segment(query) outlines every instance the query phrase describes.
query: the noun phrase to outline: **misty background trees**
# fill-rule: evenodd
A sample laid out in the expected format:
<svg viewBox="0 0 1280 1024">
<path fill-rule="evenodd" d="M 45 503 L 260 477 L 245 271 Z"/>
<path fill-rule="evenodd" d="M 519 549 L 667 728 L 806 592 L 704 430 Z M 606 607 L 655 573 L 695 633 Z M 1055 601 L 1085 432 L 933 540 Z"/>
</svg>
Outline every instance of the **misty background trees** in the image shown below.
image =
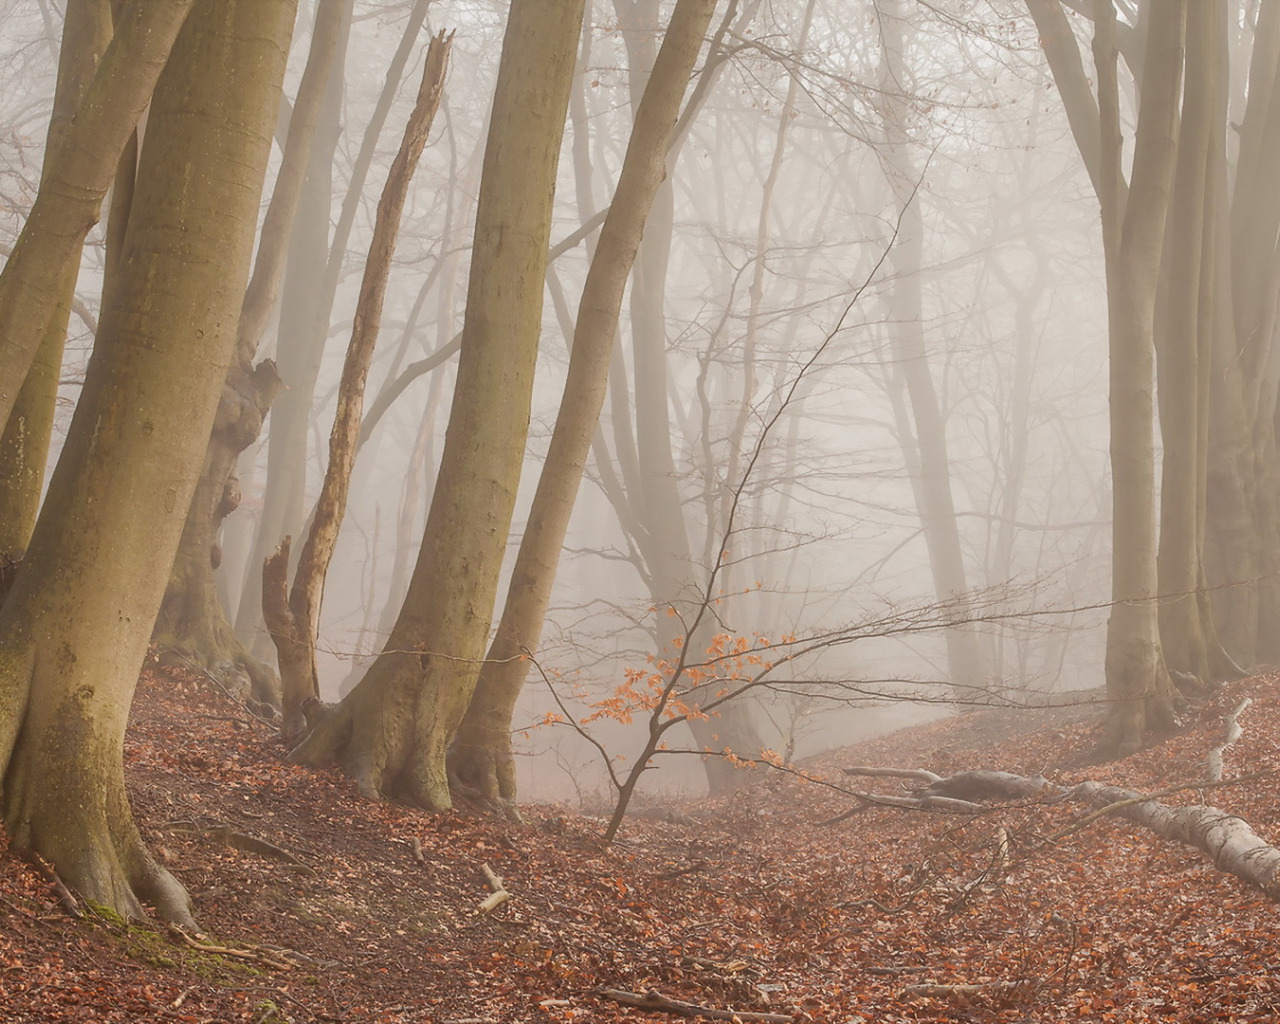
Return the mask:
<svg viewBox="0 0 1280 1024">
<path fill-rule="evenodd" d="M 181 918 L 186 906 L 125 826 L 117 748 L 147 637 L 161 659 L 202 671 L 267 714 L 282 707 L 297 761 L 341 764 L 368 792 L 441 809 L 459 795 L 515 813 L 515 799 L 593 797 L 608 781 L 579 732 L 539 726 L 549 714 L 594 721 L 605 755 L 632 756 L 644 739 L 629 725 L 678 674 L 683 757 L 662 756 L 644 780 L 650 791 L 733 787 L 741 761 L 832 747 L 906 716 L 974 704 L 1070 701 L 1105 684 L 1111 749 L 1130 750 L 1173 714 L 1178 694 L 1272 659 L 1277 623 L 1276 315 L 1275 82 L 1280 16 L 1273 3 L 1170 0 L 794 0 L 565 0 L 455 5 L 442 0 L 263 3 L 253 35 L 280 49 L 276 78 L 219 79 L 246 57 L 229 41 L 202 64 L 162 72 L 169 45 L 196 47 L 217 3 L 4 0 L 0 81 L 0 415 L 0 706 L 6 827 L 114 906 L 147 896 Z M 303 653 L 282 695 L 264 617 L 263 561 L 288 537 L 296 559 L 312 528 L 334 530 L 333 504 L 312 515 L 334 452 L 351 463 L 329 565 L 289 602 Z M 434 36 L 453 32 L 439 104 L 387 244 L 377 214 Z M 94 841 L 73 849 L 40 816 L 32 746 L 94 782 L 71 819 Z M 251 160 L 212 135 L 206 92 L 266 132 Z M 372 330 L 360 289 L 377 254 L 389 262 Z M 354 407 L 341 367 L 363 337 L 366 385 Z M 743 645 L 759 659 L 742 678 L 721 674 L 722 655 Z M 66 748 L 67 729 L 94 733 L 96 755 Z M 630 669 L 658 679 L 653 692 L 626 686 Z M 236 202 L 198 190 L 225 175 Z"/>
</svg>

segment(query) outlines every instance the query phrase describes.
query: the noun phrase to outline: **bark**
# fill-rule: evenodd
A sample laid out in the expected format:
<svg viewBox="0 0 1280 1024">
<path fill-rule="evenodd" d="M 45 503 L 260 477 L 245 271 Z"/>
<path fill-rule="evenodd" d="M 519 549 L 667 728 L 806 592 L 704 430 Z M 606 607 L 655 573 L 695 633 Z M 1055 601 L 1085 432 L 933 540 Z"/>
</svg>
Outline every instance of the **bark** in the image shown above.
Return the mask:
<svg viewBox="0 0 1280 1024">
<path fill-rule="evenodd" d="M 20 562 L 35 523 L 43 487 L 65 340 L 80 258 L 79 249 L 69 261 L 53 313 L 0 438 L 0 565 Z M 75 0 L 67 5 L 52 113 L 44 152 L 56 152 L 78 110 L 112 35 L 112 15 L 109 0 Z M 0 587 L 0 604 L 5 592 Z"/>
<path fill-rule="evenodd" d="M 105 307 L 85 386 L 25 561 L 0 618 L 0 763 L 5 764 L 4 824 L 16 848 L 31 850 L 49 860 L 69 887 L 129 917 L 141 915 L 140 899 L 150 900 L 164 918 L 192 925 L 186 892 L 147 852 L 133 823 L 123 782 L 122 746 L 130 702 L 188 506 L 234 343 L 234 325 L 245 280 L 295 8 L 293 0 L 198 0 L 156 90 L 120 276 Z"/>
<path fill-rule="evenodd" d="M 1177 100 L 1182 80 L 1182 52 L 1187 0 L 1159 4 L 1150 14 L 1146 72 L 1139 111 L 1133 168 L 1128 197 L 1121 203 L 1120 135 L 1112 0 L 1098 0 L 1096 46 L 1104 162 L 1100 198 L 1107 271 L 1110 348 L 1111 459 L 1113 491 L 1113 553 L 1112 608 L 1107 632 L 1106 679 L 1109 703 L 1106 745 L 1120 756 L 1139 748 L 1149 727 L 1167 724 L 1171 714 L 1171 684 L 1161 653 L 1157 616 L 1155 477 L 1152 394 L 1154 310 L 1166 216 L 1172 183 L 1178 132 Z"/>
<path fill-rule="evenodd" d="M 510 740 L 513 712 L 530 667 L 523 654 L 537 649 L 567 530 L 607 389 L 607 379 L 623 298 L 653 199 L 666 176 L 667 153 L 683 97 L 715 6 L 714 0 L 680 0 L 672 15 L 636 116 L 614 196 L 591 261 L 574 329 L 568 374 L 557 418 L 514 567 L 503 614 L 451 752 L 449 764 L 455 788 L 514 814 L 515 773 Z"/>
<path fill-rule="evenodd" d="M 288 238 L 303 186 L 311 148 L 331 68 L 345 33 L 353 0 L 319 0 L 309 54 L 290 119 L 281 165 L 264 219 L 252 277 L 243 296 L 237 331 L 235 358 L 227 374 L 200 481 L 193 499 L 155 637 L 181 659 L 211 669 L 247 675 L 257 700 L 277 706 L 280 687 L 272 671 L 250 655 L 236 637 L 218 597 L 214 573 L 222 560 L 218 535 L 224 518 L 239 505 L 239 482 L 233 471 L 241 453 L 258 438 L 263 421 L 282 383 L 270 359 L 254 365 L 257 350 L 277 298 Z"/>
<path fill-rule="evenodd" d="M 1210 344 L 1212 248 L 1205 243 L 1212 237 L 1209 173 L 1215 103 L 1216 29 L 1220 23 L 1212 4 L 1193 6 L 1187 32 L 1187 65 L 1174 187 L 1166 243 L 1165 293 L 1158 303 L 1156 319 L 1157 372 L 1163 455 L 1160 492 L 1160 522 L 1158 555 L 1159 619 L 1162 652 L 1169 669 L 1210 681 L 1209 646 L 1210 625 L 1201 621 L 1200 564 L 1204 521 L 1207 423 L 1207 369 L 1201 356 Z"/>
<path fill-rule="evenodd" d="M 111 40 L 57 151 L 48 153 L 40 190 L 0 278 L 0 429 L 7 425 L 19 389 L 63 298 L 66 280 L 78 264 L 85 236 L 98 219 L 101 205 L 111 185 L 118 160 L 150 98 L 174 40 L 191 7 L 193 0 L 135 0 L 122 11 Z"/>
<path fill-rule="evenodd" d="M 409 118 L 401 146 L 391 166 L 378 208 L 347 354 L 339 385 L 335 420 L 331 430 L 327 469 L 287 602 L 284 598 L 284 575 L 279 564 L 288 565 L 288 539 L 263 568 L 264 615 L 279 653 L 283 698 L 283 732 L 288 740 L 300 736 L 305 726 L 304 703 L 320 698 L 314 650 L 324 583 L 344 515 L 361 422 L 365 384 L 378 333 L 401 218 L 410 185 L 442 96 L 452 38 L 440 34 L 431 39 L 416 104 Z M 268 572 L 278 587 L 268 587 Z"/>
<path fill-rule="evenodd" d="M 526 442 L 556 171 L 583 8 L 583 0 L 515 0 L 510 7 L 484 160 L 457 382 L 440 470 L 418 558 L 401 613 L 381 654 L 358 685 L 292 754 L 303 763 L 341 762 L 367 795 L 397 796 L 432 810 L 450 807 L 445 754 L 473 691 L 483 655 Z"/>
</svg>

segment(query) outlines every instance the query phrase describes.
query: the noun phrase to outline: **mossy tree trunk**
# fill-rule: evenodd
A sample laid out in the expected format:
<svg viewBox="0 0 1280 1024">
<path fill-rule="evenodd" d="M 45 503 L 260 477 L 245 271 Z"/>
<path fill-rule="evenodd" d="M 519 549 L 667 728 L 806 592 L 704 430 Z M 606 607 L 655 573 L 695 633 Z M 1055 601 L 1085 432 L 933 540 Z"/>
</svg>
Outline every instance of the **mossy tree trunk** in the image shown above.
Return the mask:
<svg viewBox="0 0 1280 1024">
<path fill-rule="evenodd" d="M 524 453 L 539 332 L 555 179 L 584 0 L 513 0 L 508 15 L 482 175 L 457 382 L 438 478 L 418 558 L 403 607 L 385 647 L 361 681 L 293 753 L 302 763 L 340 762 L 369 796 L 396 796 L 432 810 L 450 806 L 445 755 L 472 694 L 483 656 Z"/>
<path fill-rule="evenodd" d="M 62 301 L 68 277 L 77 266 L 86 234 L 97 221 L 104 198 L 112 184 L 119 159 L 149 101 L 174 40 L 192 5 L 192 0 L 136 0 L 123 8 L 115 24 L 113 36 L 56 151 L 47 152 L 41 187 L 12 252 L 0 274 L 0 430 L 7 424 L 20 388 Z"/>
<path fill-rule="evenodd" d="M 450 769 L 455 788 L 515 815 L 515 773 L 510 739 L 514 709 L 530 667 L 521 652 L 537 649 L 569 522 L 607 389 L 608 372 L 624 293 L 652 201 L 666 174 L 667 153 L 684 94 L 715 6 L 714 0 L 679 0 L 639 106 L 615 193 L 589 268 L 574 330 L 568 375 L 550 443 L 515 564 L 502 616 L 450 755 Z"/>
<path fill-rule="evenodd" d="M 0 572 L 20 562 L 34 526 L 43 488 L 45 468 L 52 431 L 63 350 L 79 266 L 79 253 L 68 263 L 55 310 L 25 378 L 8 421 L 0 435 Z M 46 153 L 56 152 L 85 94 L 112 35 L 112 14 L 109 0 L 73 0 L 67 5 L 53 108 L 46 140 Z M 4 596 L 4 585 L 0 581 L 0 604 Z"/>
<path fill-rule="evenodd" d="M 296 5 L 294 0 L 198 0 L 155 91 L 118 282 L 108 295 L 82 395 L 25 560 L 0 617 L 0 763 L 5 764 L 4 823 L 14 845 L 46 857 L 69 887 L 132 918 L 141 914 L 140 900 L 150 900 L 165 919 L 192 924 L 186 890 L 147 853 L 132 820 L 123 780 L 122 747 L 129 707 L 200 466 L 232 349 Z"/>
</svg>

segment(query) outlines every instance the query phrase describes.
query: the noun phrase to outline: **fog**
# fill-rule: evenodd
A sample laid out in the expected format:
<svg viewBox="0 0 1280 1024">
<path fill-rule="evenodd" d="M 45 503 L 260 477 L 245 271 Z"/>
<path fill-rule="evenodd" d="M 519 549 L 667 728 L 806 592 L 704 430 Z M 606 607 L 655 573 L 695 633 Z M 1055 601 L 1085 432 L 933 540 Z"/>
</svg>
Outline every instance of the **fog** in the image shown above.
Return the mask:
<svg viewBox="0 0 1280 1024">
<path fill-rule="evenodd" d="M 665 645 L 658 621 L 667 602 L 710 606 L 716 633 L 753 638 L 842 636 L 868 622 L 855 641 L 820 644 L 743 700 L 769 747 L 797 759 L 919 719 L 976 705 L 1036 702 L 1101 686 L 1111 573 L 1106 276 L 1097 201 L 1026 5 L 1008 0 L 825 0 L 743 3 L 712 60 L 704 47 L 694 87 L 714 75 L 677 148 L 647 226 L 641 260 L 666 272 L 624 300 L 610 388 L 559 566 L 546 625 L 513 721 L 522 799 L 607 802 L 601 754 L 569 727 L 544 724 L 549 712 L 584 716 Z M 317 493 L 377 197 L 411 105 L 429 31 L 456 31 L 445 94 L 406 204 L 364 407 L 408 367 L 447 346 L 463 326 L 471 237 L 506 4 L 440 0 L 428 7 L 355 205 L 301 450 L 289 457 L 306 476 L 288 519 L 296 531 Z M 411 380 L 362 447 L 324 599 L 318 642 L 321 696 L 336 702 L 386 642 L 422 537 L 454 388 L 456 356 Z M 671 4 L 591 1 L 554 195 L 552 249 L 606 207 L 616 184 L 645 75 L 632 73 L 634 17 L 665 25 Z M 0 240 L 11 246 L 38 185 L 62 19 L 56 3 L 4 0 L 0 61 Z M 413 3 L 355 0 L 343 72 L 327 216 L 338 224 L 362 144 Z M 564 386 L 572 328 L 596 235 L 591 232 L 550 263 L 528 444 L 505 573 L 518 548 Z M 262 659 L 275 657 L 254 604 L 265 507 L 279 404 L 238 465 L 242 502 L 223 525 L 219 591 L 243 641 Z M 53 460 L 77 399 L 100 301 L 105 241 L 100 225 L 86 246 L 60 392 Z M 649 794 L 698 793 L 706 787 L 697 756 L 669 756 L 645 780 Z M 673 593 L 648 554 L 658 530 L 690 554 Z M 285 310 L 274 319 L 258 356 L 279 359 L 286 393 L 306 399 L 307 383 L 287 376 Z M 605 720 L 590 727 L 609 754 L 633 757 L 640 726 Z M 317 5 L 303 2 L 285 93 L 296 94 Z M 309 310 L 323 304 L 322 279 L 286 282 L 282 302 Z M 663 347 L 636 358 L 636 326 L 657 301 Z M 636 486 L 637 443 L 664 464 L 662 488 Z M 1121 98 L 1131 138 L 1132 95 Z M 1071 14 L 1084 41 L 1090 22 Z"/>
</svg>

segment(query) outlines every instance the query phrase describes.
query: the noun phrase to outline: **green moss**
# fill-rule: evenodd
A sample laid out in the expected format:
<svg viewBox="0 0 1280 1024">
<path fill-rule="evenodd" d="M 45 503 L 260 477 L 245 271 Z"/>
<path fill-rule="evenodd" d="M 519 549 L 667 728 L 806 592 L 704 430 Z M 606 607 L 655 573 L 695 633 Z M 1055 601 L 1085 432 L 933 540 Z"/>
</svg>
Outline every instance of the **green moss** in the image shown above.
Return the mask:
<svg viewBox="0 0 1280 1024">
<path fill-rule="evenodd" d="M 130 928 L 129 922 L 114 909 L 91 900 L 85 900 L 86 907 L 98 918 L 118 928 L 126 930 Z"/>
<path fill-rule="evenodd" d="M 287 1020 L 276 1003 L 270 1000 L 263 1000 L 255 1006 L 251 1020 L 256 1024 L 284 1024 Z"/>
<path fill-rule="evenodd" d="M 193 975 L 204 981 L 221 983 L 266 975 L 266 971 L 256 966 L 217 954 L 204 952 L 178 945 L 165 935 L 142 925 L 129 923 L 112 909 L 89 903 L 90 908 L 96 916 L 113 927 L 109 934 L 124 955 L 135 961 L 152 967 L 176 969 Z"/>
</svg>

